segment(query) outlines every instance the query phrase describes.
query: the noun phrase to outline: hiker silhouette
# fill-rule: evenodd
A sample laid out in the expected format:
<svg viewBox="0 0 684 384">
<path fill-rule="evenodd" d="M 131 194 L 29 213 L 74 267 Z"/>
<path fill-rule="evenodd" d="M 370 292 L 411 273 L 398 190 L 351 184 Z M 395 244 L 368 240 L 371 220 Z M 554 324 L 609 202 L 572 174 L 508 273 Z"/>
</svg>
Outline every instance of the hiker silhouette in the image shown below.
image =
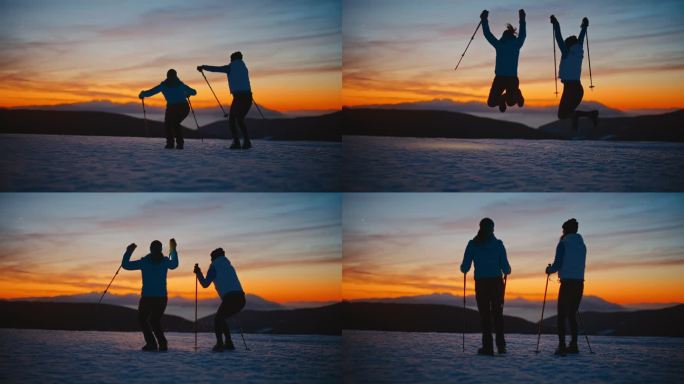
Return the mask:
<svg viewBox="0 0 684 384">
<path fill-rule="evenodd" d="M 174 69 L 167 70 L 167 78 L 158 85 L 151 89 L 141 91 L 138 98 L 150 97 L 161 92 L 167 101 L 167 105 L 165 113 L 166 149 L 174 149 L 174 136 L 176 140 L 176 149 L 184 149 L 184 141 L 181 123 L 188 115 L 190 111 L 188 103 L 188 97 L 197 94 L 196 90 L 191 88 L 185 84 L 178 78 L 177 73 Z"/>
<path fill-rule="evenodd" d="M 227 319 L 240 312 L 246 304 L 245 295 L 235 270 L 226 256 L 223 248 L 217 248 L 210 253 L 211 261 L 206 277 L 202 273 L 201 269 L 196 263 L 194 272 L 202 287 L 207 288 L 213 281 L 215 289 L 222 301 L 218 308 L 214 318 L 216 345 L 211 349 L 215 352 L 222 352 L 226 349 L 231 350 L 235 349 L 231 337 Z M 222 338 L 222 333 L 225 338 L 225 342 Z"/>
<path fill-rule="evenodd" d="M 562 235 L 557 246 L 553 264 L 546 268 L 546 273 L 551 274 L 557 272 L 561 281 L 558 298 L 557 317 L 557 327 L 559 343 L 556 353 L 562 355 L 566 353 L 578 353 L 577 336 L 578 330 L 576 317 L 583 294 L 586 257 L 587 250 L 582 237 L 578 232 L 578 222 L 574 218 L 562 223 Z M 569 347 L 565 345 L 565 319 L 569 321 L 571 333 L 571 341 Z"/>
<path fill-rule="evenodd" d="M 591 119 L 594 127 L 598 124 L 598 110 L 586 111 L 580 111 L 576 110 L 583 98 L 584 90 L 581 81 L 582 62 L 584 55 L 584 41 L 589 23 L 587 17 L 583 18 L 579 37 L 573 35 L 564 40 L 561 31 L 559 23 L 555 16 L 551 14 L 550 19 L 553 26 L 555 40 L 561 52 L 561 60 L 559 68 L 559 77 L 563 85 L 563 91 L 558 110 L 558 118 L 563 119 L 572 118 L 572 129 L 576 131 L 578 128 L 578 117 L 586 117 Z"/>
<path fill-rule="evenodd" d="M 233 141 L 230 147 L 232 149 L 248 149 L 252 147 L 251 141 L 248 134 L 245 118 L 251 107 L 253 102 L 248 70 L 241 52 L 237 51 L 230 54 L 230 64 L 219 66 L 201 65 L 197 67 L 198 71 L 218 72 L 227 74 L 229 88 L 233 98 L 229 114 L 229 125 Z M 241 147 L 239 137 L 237 126 L 241 129 L 243 137 L 243 143 Z"/>
<path fill-rule="evenodd" d="M 166 282 L 168 269 L 177 269 L 179 263 L 175 239 L 170 239 L 169 246 L 170 250 L 168 258 L 162 254 L 162 243 L 157 240 L 153 241 L 150 246 L 150 253 L 139 260 L 131 261 L 130 259 L 137 245 L 133 243 L 128 246 L 123 256 L 122 268 L 126 270 L 141 270 L 142 276 L 142 290 L 138 310 L 138 318 L 146 343 L 141 350 L 146 351 L 167 351 L 168 345 L 160 322 L 167 305 L 167 286 Z"/>
<path fill-rule="evenodd" d="M 519 82 L 517 71 L 520 50 L 522 47 L 526 38 L 526 28 L 525 13 L 522 8 L 519 12 L 519 33 L 516 38 L 516 30 L 511 24 L 507 24 L 507 28 L 503 33 L 499 40 L 491 33 L 488 21 L 488 16 L 489 12 L 485 9 L 480 15 L 484 37 L 495 48 L 496 52 L 495 78 L 492 83 L 487 102 L 489 107 L 499 107 L 500 112 L 505 112 L 507 107 L 517 104 L 520 108 L 524 106 L 524 98 L 519 87 Z"/>
<path fill-rule="evenodd" d="M 475 286 L 477 306 L 481 318 L 482 336 L 482 348 L 478 349 L 478 354 L 493 355 L 492 322 L 493 316 L 497 349 L 500 354 L 506 353 L 506 344 L 503 329 L 503 312 L 504 288 L 502 274 L 511 274 L 511 269 L 503 242 L 494 236 L 494 221 L 489 218 L 483 218 L 479 224 L 479 230 L 476 236 L 468 242 L 460 268 L 461 272 L 465 274 L 469 271 L 473 262 L 475 270 Z"/>
</svg>

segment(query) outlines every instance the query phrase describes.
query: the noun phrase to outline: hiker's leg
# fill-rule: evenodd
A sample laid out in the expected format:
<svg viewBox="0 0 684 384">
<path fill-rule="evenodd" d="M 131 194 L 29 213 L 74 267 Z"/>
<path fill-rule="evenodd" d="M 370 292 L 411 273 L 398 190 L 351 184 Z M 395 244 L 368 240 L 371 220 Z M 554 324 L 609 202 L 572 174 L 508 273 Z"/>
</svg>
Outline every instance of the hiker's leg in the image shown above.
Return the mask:
<svg viewBox="0 0 684 384">
<path fill-rule="evenodd" d="M 249 141 L 250 139 L 248 134 L 247 127 L 245 121 L 246 116 L 250 109 L 252 105 L 252 98 L 251 93 L 247 95 L 240 95 L 240 101 L 237 113 L 238 113 L 237 122 L 242 132 L 243 140 Z"/>
<path fill-rule="evenodd" d="M 508 77 L 506 80 L 506 89 L 505 94 L 506 102 L 508 106 L 513 106 L 518 102 L 520 90 L 519 92 L 519 81 L 518 77 Z"/>
<path fill-rule="evenodd" d="M 176 123 L 174 126 L 174 131 L 176 139 L 177 146 L 183 147 L 184 143 L 183 131 L 181 123 L 188 115 L 190 111 L 189 105 L 186 103 L 182 104 L 179 104 L 176 117 Z"/>
<path fill-rule="evenodd" d="M 224 319 L 223 323 L 224 327 L 225 344 L 229 347 L 233 346 L 233 345 L 230 333 L 230 328 L 228 325 L 226 320 L 240 312 L 244 307 L 246 303 L 244 293 L 240 292 L 232 292 L 225 295 L 222 300 L 222 304 L 220 310 L 222 315 Z"/>
<path fill-rule="evenodd" d="M 482 347 L 486 350 L 492 350 L 493 348 L 492 332 L 491 309 L 491 291 L 487 280 L 480 279 L 475 281 L 476 289 L 476 297 L 477 305 L 481 320 L 482 336 Z"/>
<path fill-rule="evenodd" d="M 560 345 L 565 345 L 565 321 L 568 315 L 567 310 L 567 293 L 568 285 L 562 281 L 561 282 L 557 303 L 557 327 L 559 342 Z"/>
<path fill-rule="evenodd" d="M 237 122 L 239 102 L 239 98 L 233 95 L 233 98 L 229 114 L 229 125 L 231 134 L 234 142 L 237 140 L 239 143 L 239 134 L 237 128 Z"/>
<path fill-rule="evenodd" d="M 496 107 L 500 105 L 502 100 L 502 94 L 505 88 L 505 80 L 498 76 L 495 76 L 491 86 L 490 91 L 487 102 L 488 107 Z"/>
<path fill-rule="evenodd" d="M 224 329 L 226 325 L 225 322 L 225 317 L 223 313 L 224 303 L 222 302 L 219 307 L 215 315 L 214 320 L 215 335 L 217 343 L 217 345 L 223 345 L 222 333 L 224 333 Z"/>
<path fill-rule="evenodd" d="M 153 302 L 150 314 L 150 321 L 152 328 L 154 334 L 157 340 L 158 344 L 160 348 L 165 348 L 167 345 L 167 340 L 165 337 L 161 323 L 161 319 L 165 311 L 167 304 L 167 297 L 159 298 L 155 297 Z"/>
<path fill-rule="evenodd" d="M 150 311 L 150 307 L 149 302 L 146 297 L 141 297 L 139 302 L 138 313 L 138 321 L 140 325 L 145 339 L 146 345 L 151 346 L 156 346 L 156 341 L 155 339 L 149 323 Z"/>
<path fill-rule="evenodd" d="M 571 302 L 569 303 L 569 307 L 568 314 L 570 326 L 571 334 L 571 344 L 577 344 L 578 327 L 577 320 L 577 314 L 582 297 L 583 293 L 583 281 L 573 281 Z"/>
<path fill-rule="evenodd" d="M 174 142 L 174 115 L 172 106 L 167 106 L 165 113 L 164 123 L 166 135 L 166 144 L 167 148 L 173 148 Z"/>
<path fill-rule="evenodd" d="M 494 323 L 494 329 L 496 336 L 496 344 L 498 349 L 501 350 L 506 346 L 504 335 L 503 324 L 503 279 L 497 279 L 494 286 L 494 290 L 492 298 L 492 311 Z"/>
</svg>

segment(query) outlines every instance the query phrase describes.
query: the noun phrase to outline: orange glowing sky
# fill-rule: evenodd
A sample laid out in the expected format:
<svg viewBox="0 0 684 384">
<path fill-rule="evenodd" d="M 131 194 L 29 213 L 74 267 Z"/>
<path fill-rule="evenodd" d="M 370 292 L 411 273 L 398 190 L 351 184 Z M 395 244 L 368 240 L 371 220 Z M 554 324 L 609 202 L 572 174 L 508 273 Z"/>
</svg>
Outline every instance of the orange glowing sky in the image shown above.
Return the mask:
<svg viewBox="0 0 684 384">
<path fill-rule="evenodd" d="M 339 301 L 341 297 L 341 252 L 340 195 L 330 194 L 102 194 L 59 193 L 41 194 L 21 193 L 0 195 L 0 213 L 3 218 L 1 236 L 3 247 L 0 258 L 0 298 L 25 298 L 102 292 L 120 264 L 125 247 L 132 242 L 138 244 L 133 260 L 146 255 L 150 242 L 157 239 L 164 243 L 166 254 L 169 237 L 175 237 L 178 242 L 180 267 L 168 273 L 168 295 L 194 299 L 194 284 L 193 265 L 198 262 L 206 273 L 210 260 L 209 254 L 215 247 L 223 247 L 236 269 L 245 291 L 275 302 L 304 301 Z M 140 272 L 121 270 L 110 290 L 114 294 L 139 294 L 141 286 Z M 217 295 L 213 287 L 199 292 L 200 298 L 213 298 Z"/>
<path fill-rule="evenodd" d="M 582 0 L 563 5 L 553 1 L 488 2 L 490 25 L 495 36 L 499 37 L 507 22 L 518 25 L 517 8 L 524 7 L 527 13 L 527 39 L 521 51 L 518 72 L 527 106 L 542 106 L 557 105 L 559 101 L 554 94 L 554 72 L 550 16 L 553 12 L 558 18 L 565 36 L 578 33 L 582 16 L 590 17 L 589 37 L 595 90 L 590 91 L 586 51 L 582 80 L 585 87 L 585 101 L 595 101 L 617 109 L 661 109 L 684 108 L 684 53 L 681 42 L 684 38 L 684 29 L 681 24 L 684 5 L 678 1 L 647 2 L 599 1 Z M 368 2 L 348 0 L 344 4 L 343 33 L 343 105 L 391 104 L 438 99 L 449 99 L 460 102 L 485 102 L 494 74 L 495 51 L 484 38 L 480 28 L 457 71 L 453 70 L 477 25 L 483 3 L 431 0 L 418 2 L 405 0 Z"/>
<path fill-rule="evenodd" d="M 206 0 L 189 3 L 182 1 L 123 2 L 119 1 L 84 2 L 67 0 L 58 2 L 38 2 L 34 1 L 3 3 L 0 30 L 0 107 L 11 107 L 88 102 L 94 100 L 108 100 L 115 103 L 139 102 L 137 95 L 140 90 L 151 88 L 164 79 L 167 69 L 175 68 L 184 82 L 199 92 L 192 102 L 197 108 L 216 107 L 216 103 L 202 76 L 194 68 L 201 64 L 222 65 L 228 63 L 230 52 L 241 50 L 249 69 L 255 100 L 264 107 L 281 111 L 340 109 L 341 55 L 340 6 L 338 1 L 311 1 L 290 5 L 271 0 L 248 2 Z M 208 77 L 224 105 L 231 103 L 225 75 L 207 73 Z M 159 94 L 148 101 L 149 105 L 164 106 L 164 100 Z"/>
<path fill-rule="evenodd" d="M 684 238 L 680 235 L 684 222 L 684 202 L 680 194 L 485 194 L 362 194 L 344 195 L 343 298 L 348 300 L 408 296 L 447 292 L 456 295 L 463 295 L 463 276 L 459 269 L 466 243 L 476 234 L 479 219 L 490 216 L 496 223 L 495 233 L 505 244 L 512 269 L 506 292 L 508 299 L 519 297 L 541 302 L 545 281 L 544 267 L 552 262 L 562 222 L 572 217 L 577 218 L 588 249 L 585 295 L 594 295 L 615 303 L 623 304 L 684 302 L 682 279 L 684 272 Z M 555 274 L 549 287 L 549 298 L 554 299 L 558 292 Z M 472 269 L 467 278 L 467 295 L 475 293 Z"/>
</svg>

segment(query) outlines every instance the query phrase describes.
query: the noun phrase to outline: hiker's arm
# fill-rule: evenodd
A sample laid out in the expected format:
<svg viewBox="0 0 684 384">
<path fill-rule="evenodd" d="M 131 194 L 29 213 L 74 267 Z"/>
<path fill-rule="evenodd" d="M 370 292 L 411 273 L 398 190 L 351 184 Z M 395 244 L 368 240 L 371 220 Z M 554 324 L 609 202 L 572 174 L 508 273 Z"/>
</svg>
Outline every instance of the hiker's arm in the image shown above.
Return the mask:
<svg viewBox="0 0 684 384">
<path fill-rule="evenodd" d="M 486 18 L 482 19 L 482 28 L 484 36 L 489 43 L 493 46 L 495 47 L 498 45 L 498 41 L 491 32 L 488 24 L 488 20 L 489 19 Z"/>
<path fill-rule="evenodd" d="M 172 270 L 177 268 L 179 264 L 178 254 L 176 250 L 172 249 L 169 254 L 169 257 L 168 268 Z"/>
<path fill-rule="evenodd" d="M 517 40 L 519 48 L 523 45 L 526 38 L 526 23 L 525 14 L 524 10 L 521 9 L 519 12 L 519 34 Z"/>
<path fill-rule="evenodd" d="M 565 54 L 567 50 L 561 31 L 560 26 L 556 18 L 552 14 L 551 19 L 551 21 L 553 25 L 554 37 L 555 35 L 556 42 L 561 52 L 561 54 Z"/>
<path fill-rule="evenodd" d="M 150 97 L 162 91 L 162 85 L 160 84 L 155 87 L 151 89 L 141 91 L 139 95 L 139 98 Z"/>
<path fill-rule="evenodd" d="M 465 251 L 464 256 L 460 269 L 462 273 L 467 273 L 470 269 L 473 259 L 472 249 L 471 242 L 469 242 L 467 246 Z"/>
<path fill-rule="evenodd" d="M 565 249 L 563 243 L 559 242 L 559 243 L 556 249 L 556 253 L 555 258 L 553 264 L 549 267 L 546 268 L 546 274 L 550 274 L 554 273 L 558 271 L 562 265 L 564 256 Z"/>
<path fill-rule="evenodd" d="M 224 73 L 228 74 L 230 71 L 230 64 L 222 66 L 220 66 L 201 65 L 198 69 L 201 68 L 201 70 L 205 70 L 211 72 L 215 72 Z"/>
<path fill-rule="evenodd" d="M 501 268 L 504 274 L 509 275 L 507 274 L 511 274 L 511 267 L 507 258 L 507 253 L 505 247 L 501 241 Z"/>
<path fill-rule="evenodd" d="M 186 96 L 193 96 L 197 94 L 197 91 L 194 89 L 184 84 Z"/>
<path fill-rule="evenodd" d="M 142 264 L 141 260 L 131 261 L 130 259 L 132 254 L 136 247 L 135 244 L 130 244 L 127 248 L 123 256 L 121 265 L 123 269 L 128 270 L 137 270 L 141 269 Z"/>
<path fill-rule="evenodd" d="M 581 47 L 583 47 L 584 41 L 588 26 L 588 19 L 585 17 L 582 22 L 581 27 L 581 31 L 578 37 L 578 43 L 579 43 Z"/>
<path fill-rule="evenodd" d="M 203 288 L 207 288 L 214 280 L 216 276 L 216 272 L 212 264 L 207 272 L 206 278 L 202 275 L 201 271 L 198 271 L 198 279 Z"/>
</svg>

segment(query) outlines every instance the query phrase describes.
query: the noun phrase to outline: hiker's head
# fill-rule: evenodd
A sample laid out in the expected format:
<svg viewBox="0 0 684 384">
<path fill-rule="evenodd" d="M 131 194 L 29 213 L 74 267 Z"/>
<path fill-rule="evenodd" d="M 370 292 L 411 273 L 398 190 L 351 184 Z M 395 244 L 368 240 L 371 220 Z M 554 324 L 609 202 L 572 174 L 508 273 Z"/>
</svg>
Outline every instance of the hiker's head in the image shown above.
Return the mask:
<svg viewBox="0 0 684 384">
<path fill-rule="evenodd" d="M 178 77 L 177 73 L 175 69 L 169 69 L 167 72 L 167 79 L 172 80 L 178 79 Z"/>
<path fill-rule="evenodd" d="M 502 35 L 502 39 L 511 39 L 516 37 L 517 35 L 517 31 L 515 27 L 514 27 L 509 23 L 508 22 L 506 29 L 503 33 Z"/>
<path fill-rule="evenodd" d="M 578 231 L 578 224 L 577 219 L 573 218 L 563 223 L 562 228 L 563 229 L 563 233 L 562 237 L 564 237 L 569 234 L 576 234 Z"/>
<path fill-rule="evenodd" d="M 579 42 L 578 41 L 577 36 L 573 35 L 568 37 L 565 39 L 565 45 L 568 49 L 575 44 Z"/>
<path fill-rule="evenodd" d="M 150 244 L 150 254 L 153 260 L 156 261 L 161 261 L 163 257 L 162 250 L 162 244 L 160 241 L 156 240 Z"/>
<path fill-rule="evenodd" d="M 225 251 L 221 248 L 217 248 L 211 252 L 211 260 L 213 261 L 217 258 L 223 256 L 225 256 Z"/>
<path fill-rule="evenodd" d="M 230 57 L 231 62 L 237 60 L 242 60 L 243 58 L 242 54 L 240 51 L 236 51 L 231 54 Z"/>
<path fill-rule="evenodd" d="M 494 229 L 494 221 L 489 218 L 483 218 L 479 224 L 479 229 L 477 234 L 475 238 L 473 239 L 475 243 L 481 243 L 486 241 L 493 237 Z"/>
</svg>

